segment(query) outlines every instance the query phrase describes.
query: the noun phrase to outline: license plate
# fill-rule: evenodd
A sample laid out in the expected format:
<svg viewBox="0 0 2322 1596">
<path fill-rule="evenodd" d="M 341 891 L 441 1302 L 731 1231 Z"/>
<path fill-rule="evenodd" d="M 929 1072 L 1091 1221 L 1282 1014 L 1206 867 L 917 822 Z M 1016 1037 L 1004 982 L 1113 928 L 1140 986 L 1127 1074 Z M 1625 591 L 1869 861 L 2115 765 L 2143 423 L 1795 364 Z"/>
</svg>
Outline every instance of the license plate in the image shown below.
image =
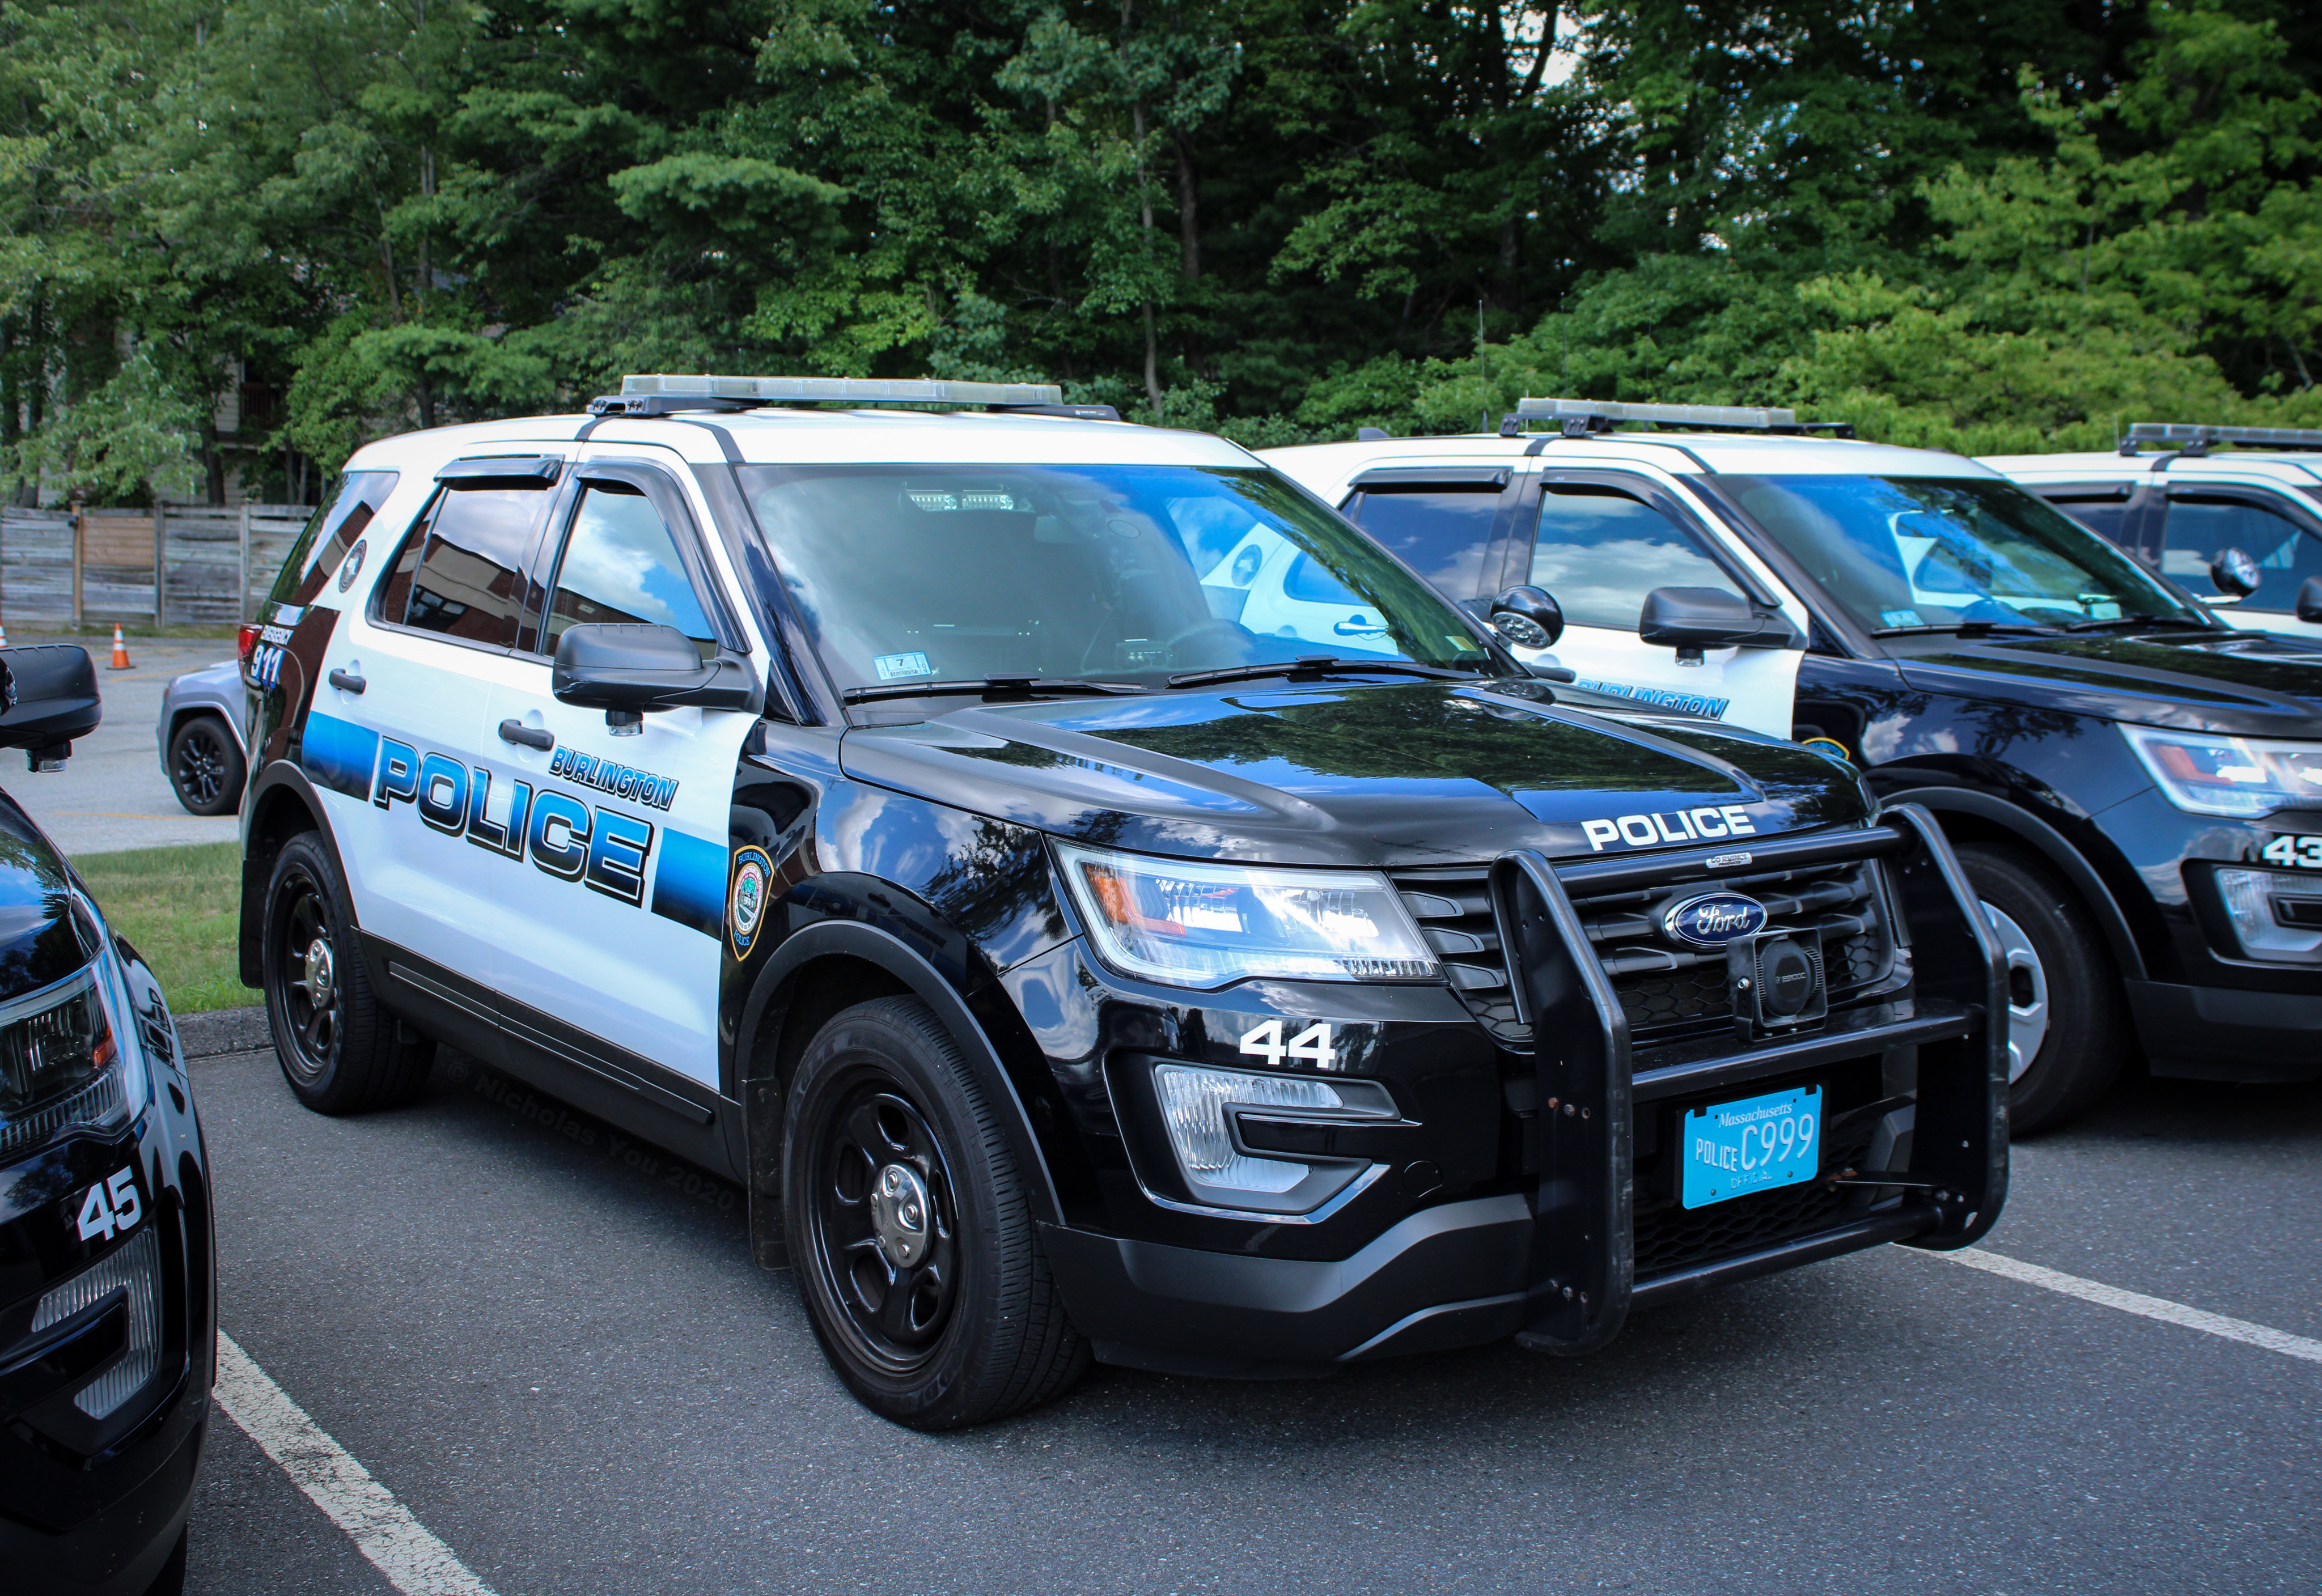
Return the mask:
<svg viewBox="0 0 2322 1596">
<path fill-rule="evenodd" d="M 1687 1208 L 1697 1208 L 1752 1193 L 1807 1181 L 1818 1173 L 1821 1089 L 1815 1086 L 1769 1094 L 1690 1111 L 1682 1117 L 1682 1204 Z"/>
</svg>

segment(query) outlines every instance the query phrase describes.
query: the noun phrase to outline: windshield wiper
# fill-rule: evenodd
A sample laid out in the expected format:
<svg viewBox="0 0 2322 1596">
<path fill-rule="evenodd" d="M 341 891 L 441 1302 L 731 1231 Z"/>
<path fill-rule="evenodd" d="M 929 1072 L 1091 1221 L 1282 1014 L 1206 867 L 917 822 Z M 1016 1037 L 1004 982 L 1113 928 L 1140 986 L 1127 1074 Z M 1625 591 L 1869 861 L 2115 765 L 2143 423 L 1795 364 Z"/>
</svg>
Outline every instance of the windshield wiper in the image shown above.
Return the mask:
<svg viewBox="0 0 2322 1596">
<path fill-rule="evenodd" d="M 1027 676 L 992 675 L 979 679 L 955 679 L 855 687 L 843 691 L 842 701 L 851 704 L 926 696 L 1013 696 L 1034 697 L 1109 696 L 1142 696 L 1149 690 L 1133 683 L 1093 681 L 1077 679 L 1042 679 Z"/>
<path fill-rule="evenodd" d="M 2208 631 L 2224 629 L 2209 622 L 2188 616 L 2137 614 L 2107 618 L 2089 618 L 2065 624 L 2061 629 L 2067 632 L 2084 632 L 2104 627 L 2126 625 L 2186 627 Z"/>
<path fill-rule="evenodd" d="M 2042 634 L 2053 633 L 2058 628 L 2045 624 L 1966 621 L 1952 623 L 1885 627 L 1872 630 L 1867 634 L 1874 638 L 1910 634 L 1952 634 L 1970 638 L 2002 632 L 2016 634 Z"/>
<path fill-rule="evenodd" d="M 1413 661 L 1396 660 L 1357 660 L 1320 655 L 1301 657 L 1287 662 L 1257 663 L 1171 675 L 1166 684 L 1173 689 L 1281 677 L 1345 675 L 1379 673 L 1414 676 L 1437 679 L 1465 679 L 1485 674 L 1482 670 L 1428 666 Z"/>
</svg>

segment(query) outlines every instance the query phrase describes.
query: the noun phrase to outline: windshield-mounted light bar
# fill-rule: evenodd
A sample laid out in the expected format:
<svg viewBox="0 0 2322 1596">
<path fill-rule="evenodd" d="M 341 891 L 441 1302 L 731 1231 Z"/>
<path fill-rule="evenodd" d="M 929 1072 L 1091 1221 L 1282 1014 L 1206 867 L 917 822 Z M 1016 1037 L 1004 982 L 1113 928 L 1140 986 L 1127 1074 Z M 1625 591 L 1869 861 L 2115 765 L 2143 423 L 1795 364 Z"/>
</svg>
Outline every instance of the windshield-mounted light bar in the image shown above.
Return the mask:
<svg viewBox="0 0 2322 1596">
<path fill-rule="evenodd" d="M 1634 403 L 1556 397 L 1526 397 L 1519 400 L 1516 410 L 1503 419 L 1499 432 L 1504 436 L 1520 436 L 1527 421 L 1558 422 L 1561 436 L 1581 437 L 1611 432 L 1624 424 L 1721 432 L 1751 432 L 1793 435 L 1813 432 L 1828 432 L 1842 438 L 1853 435 L 1851 423 L 1800 423 L 1789 408 Z"/>
<path fill-rule="evenodd" d="M 2206 454 L 2213 444 L 2228 443 L 2248 448 L 2290 451 L 2322 451 L 2322 429 L 2280 428 L 2180 424 L 2134 423 L 2117 450 L 2124 457 L 2134 457 L 2144 444 L 2152 443 L 2174 448 L 2179 453 L 2198 458 Z"/>
<path fill-rule="evenodd" d="M 595 399 L 589 407 L 594 415 L 654 415 L 688 409 L 732 410 L 786 405 L 979 406 L 1098 419 L 1119 419 L 1112 406 L 1065 406 L 1060 385 L 954 380 L 694 374 L 634 374 L 624 377 L 621 394 Z"/>
</svg>

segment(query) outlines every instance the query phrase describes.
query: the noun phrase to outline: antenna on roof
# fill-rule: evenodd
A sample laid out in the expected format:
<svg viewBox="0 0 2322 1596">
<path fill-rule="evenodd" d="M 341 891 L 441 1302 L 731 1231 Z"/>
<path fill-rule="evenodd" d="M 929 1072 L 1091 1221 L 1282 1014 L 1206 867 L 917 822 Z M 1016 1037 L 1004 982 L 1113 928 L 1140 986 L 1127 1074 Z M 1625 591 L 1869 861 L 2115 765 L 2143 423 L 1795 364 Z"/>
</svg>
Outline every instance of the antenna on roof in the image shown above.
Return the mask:
<svg viewBox="0 0 2322 1596">
<path fill-rule="evenodd" d="M 589 406 L 591 415 L 651 416 L 682 411 L 737 411 L 772 406 L 919 406 L 937 407 L 980 406 L 994 412 L 1045 415 L 1092 420 L 1120 420 L 1113 406 L 1065 405 L 1061 387 L 1054 384 L 1000 383 L 958 380 L 689 374 L 634 374 L 624 377 L 621 394 L 597 398 Z"/>
</svg>

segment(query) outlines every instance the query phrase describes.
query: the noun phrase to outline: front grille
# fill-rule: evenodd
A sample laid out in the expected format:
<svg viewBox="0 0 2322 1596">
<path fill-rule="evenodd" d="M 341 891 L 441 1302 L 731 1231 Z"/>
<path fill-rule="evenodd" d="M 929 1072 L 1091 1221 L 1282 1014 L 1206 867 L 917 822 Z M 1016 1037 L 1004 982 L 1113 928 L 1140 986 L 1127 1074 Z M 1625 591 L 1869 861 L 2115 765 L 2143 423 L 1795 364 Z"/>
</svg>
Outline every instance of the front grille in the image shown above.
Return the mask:
<svg viewBox="0 0 2322 1596">
<path fill-rule="evenodd" d="M 1640 1281 L 1829 1228 L 1837 1221 L 1844 1192 L 1820 1177 L 1815 1181 L 1738 1198 L 1697 1209 L 1686 1209 L 1672 1197 L 1649 1202 L 1641 1190 L 1632 1222 L 1634 1275 Z M 1823 1173 L 1861 1166 L 1868 1157 L 1868 1142 L 1833 1152 L 1825 1150 L 1820 1165 Z"/>
<path fill-rule="evenodd" d="M 1651 1045 L 1725 1029 L 1732 1017 L 1724 953 L 1671 949 L 1659 939 L 1655 917 L 1671 898 L 1724 888 L 1762 901 L 1769 912 L 1768 932 L 1818 931 L 1823 939 L 1829 1002 L 1833 1008 L 1885 980 L 1894 969 L 1893 944 L 1876 862 L 1854 861 L 1575 897 L 1571 900 L 1629 1019 L 1632 1045 Z M 1518 1020 L 1485 871 L 1471 869 L 1394 871 L 1392 879 L 1467 1007 L 1495 1037 L 1511 1044 L 1529 1042 L 1529 1030 Z"/>
</svg>

